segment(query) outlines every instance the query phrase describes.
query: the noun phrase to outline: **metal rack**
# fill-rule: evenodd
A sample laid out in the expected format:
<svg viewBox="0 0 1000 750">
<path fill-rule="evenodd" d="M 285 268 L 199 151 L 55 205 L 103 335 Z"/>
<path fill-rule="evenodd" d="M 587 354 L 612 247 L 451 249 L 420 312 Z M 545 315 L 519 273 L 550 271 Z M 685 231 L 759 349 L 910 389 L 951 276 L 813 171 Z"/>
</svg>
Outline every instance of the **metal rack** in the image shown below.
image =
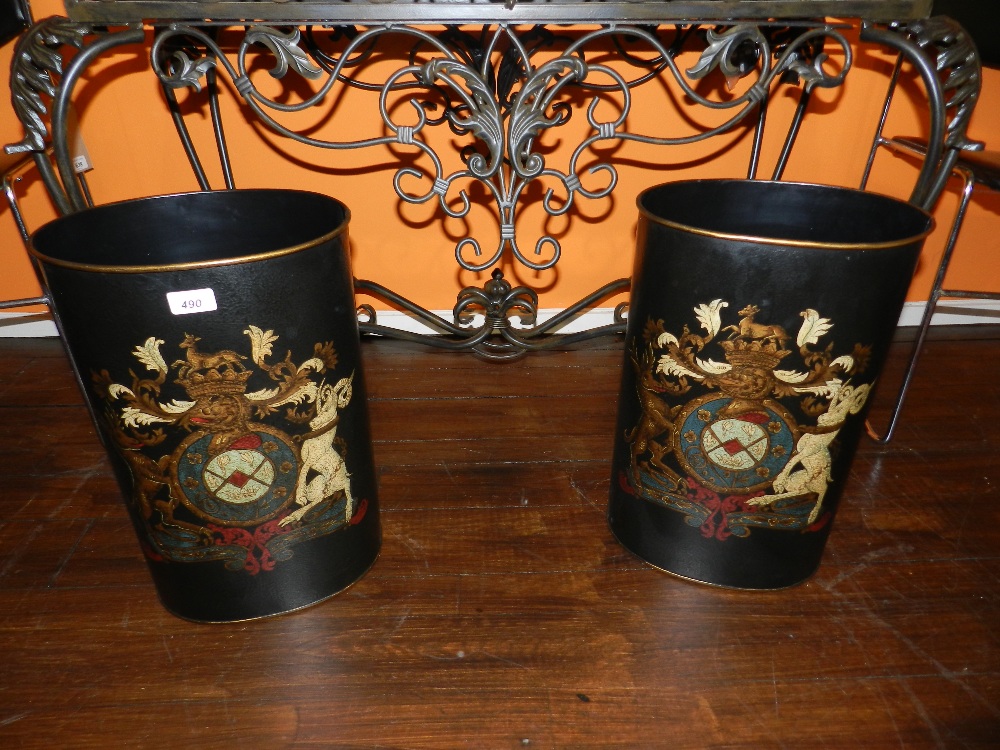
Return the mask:
<svg viewBox="0 0 1000 750">
<path fill-rule="evenodd" d="M 453 250 L 460 270 L 495 271 L 483 286 L 463 289 L 448 320 L 372 280 L 357 280 L 356 288 L 416 317 L 435 333 L 429 336 L 382 326 L 372 304 L 358 307 L 362 332 L 421 341 L 439 347 L 470 350 L 490 359 L 516 358 L 527 351 L 625 329 L 625 308 L 618 306 L 612 323 L 578 333 L 552 336 L 567 321 L 629 287 L 628 279 L 614 279 L 544 323 L 538 323 L 538 292 L 510 284 L 498 267 L 503 260 L 537 272 L 556 267 L 563 252 L 558 239 L 548 234 L 522 248 L 517 228 L 529 184 L 543 182 L 542 208 L 549 217 L 565 215 L 579 202 L 609 197 L 619 176 L 613 160 L 582 166 L 593 146 L 632 142 L 665 148 L 707 140 L 739 128 L 751 128 L 755 136 L 746 176 L 761 178 L 761 148 L 769 102 L 779 87 L 793 87 L 799 100 L 776 165 L 764 178 L 780 179 L 815 90 L 841 86 L 853 64 L 850 26 L 860 26 L 860 42 L 892 50 L 917 71 L 927 95 L 929 148 L 910 201 L 929 208 L 943 188 L 959 151 L 977 148 L 964 135 L 980 87 L 975 47 L 961 28 L 947 19 L 927 18 L 931 0 L 663 0 L 655 2 L 506 2 L 316 2 L 304 1 L 66 0 L 68 17 L 41 20 L 19 40 L 11 82 L 14 108 L 25 128 L 25 140 L 6 148 L 10 153 L 31 153 L 60 212 L 83 210 L 89 203 L 74 176 L 66 133 L 69 107 L 79 80 L 94 61 L 121 46 L 144 44 L 148 27 L 155 32 L 149 55 L 199 186 L 210 189 L 201 160 L 176 101 L 178 89 L 205 89 L 226 188 L 234 186 L 218 98 L 220 78 L 226 78 L 256 119 L 274 132 L 305 145 L 333 151 L 396 146 L 421 158 L 398 166 L 391 183 L 400 202 L 436 205 L 440 218 L 463 219 L 470 213 L 469 186 L 474 184 L 491 199 L 496 224 L 494 236 L 466 235 Z M 310 108 L 331 105 L 341 87 L 363 88 L 377 95 L 382 132 L 361 140 L 327 140 L 285 124 L 288 117 Z M 664 77 L 688 101 L 721 114 L 722 122 L 701 132 L 677 135 L 635 131 L 628 119 L 633 99 Z M 587 133 L 564 164 L 555 164 L 538 143 L 574 115 L 587 118 Z M 403 50 L 398 69 L 384 80 L 364 81 L 355 74 L 359 60 L 386 50 Z M 257 80 L 265 70 L 281 82 L 310 81 L 312 93 L 295 104 L 264 92 Z M 738 95 L 712 99 L 696 84 L 718 72 L 741 84 Z M 402 91 L 411 99 L 417 118 L 402 123 L 385 102 Z M 462 143 L 443 153 L 425 136 L 445 127 Z M 615 117 L 598 114 L 598 103 L 611 96 L 619 103 Z M 694 49 L 698 62 L 682 68 L 676 58 Z M 628 70 L 604 62 L 611 53 Z M 843 62 L 828 64 L 831 50 Z"/>
</svg>

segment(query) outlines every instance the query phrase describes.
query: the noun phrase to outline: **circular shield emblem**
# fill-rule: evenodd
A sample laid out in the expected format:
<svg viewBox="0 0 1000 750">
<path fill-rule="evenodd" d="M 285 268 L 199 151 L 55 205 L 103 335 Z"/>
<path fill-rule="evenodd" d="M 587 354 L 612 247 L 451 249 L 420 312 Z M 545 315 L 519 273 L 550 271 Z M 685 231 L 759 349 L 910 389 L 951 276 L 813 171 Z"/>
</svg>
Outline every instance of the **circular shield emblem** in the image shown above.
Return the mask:
<svg viewBox="0 0 1000 750">
<path fill-rule="evenodd" d="M 746 494 L 767 488 L 788 461 L 794 449 L 798 431 L 794 420 L 778 403 L 768 400 L 751 409 L 730 414 L 726 407 L 732 403 L 732 399 L 724 396 L 710 396 L 690 403 L 677 420 L 679 440 L 675 454 L 686 471 L 704 485 L 716 491 L 732 494 Z"/>
<path fill-rule="evenodd" d="M 193 434 L 180 445 L 174 465 L 174 480 L 182 501 L 192 512 L 209 521 L 223 525 L 251 527 L 275 517 L 294 497 L 298 468 L 298 459 L 290 438 L 280 431 L 264 425 L 254 425 L 251 432 L 239 438 L 213 457 L 208 451 L 212 435 L 204 432 Z"/>
</svg>

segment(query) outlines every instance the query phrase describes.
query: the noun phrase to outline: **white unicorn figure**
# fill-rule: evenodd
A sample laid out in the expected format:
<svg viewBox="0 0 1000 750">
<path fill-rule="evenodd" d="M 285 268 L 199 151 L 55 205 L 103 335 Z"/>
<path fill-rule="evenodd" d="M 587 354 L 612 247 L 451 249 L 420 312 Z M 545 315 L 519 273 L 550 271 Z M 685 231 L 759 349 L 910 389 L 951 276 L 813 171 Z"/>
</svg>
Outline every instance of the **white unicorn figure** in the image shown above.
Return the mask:
<svg viewBox="0 0 1000 750">
<path fill-rule="evenodd" d="M 814 523 L 818 517 L 831 478 L 832 457 L 828 448 L 838 434 L 849 414 L 857 414 L 865 404 L 870 390 L 869 383 L 856 387 L 842 384 L 834 390 L 828 410 L 816 419 L 821 431 L 805 433 L 797 441 L 795 451 L 789 461 L 774 479 L 772 486 L 776 493 L 762 496 L 748 501 L 751 505 L 768 505 L 779 499 L 803 496 L 815 492 L 817 499 L 807 519 L 807 525 Z"/>
<path fill-rule="evenodd" d="M 295 501 L 300 507 L 281 520 L 279 525 L 285 526 L 299 520 L 323 501 L 339 491 L 343 491 L 346 498 L 345 521 L 350 521 L 353 514 L 354 504 L 350 489 L 350 476 L 343 458 L 333 445 L 339 420 L 339 409 L 343 409 L 351 400 L 353 375 L 342 379 L 333 386 L 324 384 L 319 387 L 316 397 L 317 413 L 309 425 L 314 435 L 304 440 L 300 451 L 301 467 L 296 486 Z M 308 479 L 310 473 L 314 473 L 313 479 Z"/>
</svg>

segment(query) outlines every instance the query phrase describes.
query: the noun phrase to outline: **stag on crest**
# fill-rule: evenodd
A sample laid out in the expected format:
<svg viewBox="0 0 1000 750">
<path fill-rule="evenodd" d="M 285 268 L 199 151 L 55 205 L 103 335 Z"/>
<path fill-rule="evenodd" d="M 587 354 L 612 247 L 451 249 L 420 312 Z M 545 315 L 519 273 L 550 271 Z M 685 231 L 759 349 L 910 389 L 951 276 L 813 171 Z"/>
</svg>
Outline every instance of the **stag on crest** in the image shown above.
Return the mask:
<svg viewBox="0 0 1000 750">
<path fill-rule="evenodd" d="M 200 371 L 215 370 L 221 373 L 227 371 L 233 373 L 247 371 L 241 361 L 247 358 L 231 350 L 223 350 L 213 353 L 202 353 L 197 350 L 197 342 L 202 339 L 186 332 L 184 340 L 179 346 L 186 351 L 186 359 L 174 361 L 173 367 L 179 367 L 178 377 L 183 379 L 188 377 L 191 373 Z"/>
<path fill-rule="evenodd" d="M 760 312 L 759 306 L 751 304 L 738 311 L 742 317 L 736 325 L 725 326 L 722 331 L 731 331 L 729 338 L 749 342 L 753 341 L 772 342 L 782 348 L 791 336 L 779 325 L 762 324 L 754 321 L 754 316 Z"/>
</svg>

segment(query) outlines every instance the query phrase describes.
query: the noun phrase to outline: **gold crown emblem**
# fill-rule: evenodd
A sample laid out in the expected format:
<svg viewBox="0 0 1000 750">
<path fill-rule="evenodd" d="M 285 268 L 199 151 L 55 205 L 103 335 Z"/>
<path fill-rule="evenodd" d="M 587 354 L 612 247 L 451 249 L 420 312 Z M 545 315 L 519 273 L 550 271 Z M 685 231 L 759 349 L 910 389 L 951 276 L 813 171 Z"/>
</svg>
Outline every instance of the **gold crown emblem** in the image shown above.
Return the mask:
<svg viewBox="0 0 1000 750">
<path fill-rule="evenodd" d="M 777 343 L 770 341 L 753 340 L 749 341 L 736 340 L 720 342 L 725 354 L 726 360 L 735 368 L 747 367 L 769 371 L 777 367 L 782 359 L 791 353 L 789 350 L 781 348 Z"/>
<path fill-rule="evenodd" d="M 248 379 L 252 376 L 252 371 L 235 371 L 231 369 L 207 369 L 190 372 L 184 378 L 178 378 L 176 382 L 185 388 L 190 397 L 197 400 L 207 396 L 220 395 L 239 395 L 245 392 Z"/>
</svg>

